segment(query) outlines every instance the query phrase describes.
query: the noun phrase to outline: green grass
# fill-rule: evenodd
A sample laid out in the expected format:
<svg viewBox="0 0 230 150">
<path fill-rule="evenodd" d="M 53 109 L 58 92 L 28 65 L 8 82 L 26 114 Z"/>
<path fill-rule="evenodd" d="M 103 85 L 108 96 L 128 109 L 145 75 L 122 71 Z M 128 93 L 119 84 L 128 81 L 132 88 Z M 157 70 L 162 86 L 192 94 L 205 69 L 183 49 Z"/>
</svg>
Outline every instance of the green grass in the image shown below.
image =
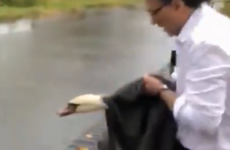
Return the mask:
<svg viewBox="0 0 230 150">
<path fill-rule="evenodd" d="M 230 0 L 223 0 L 224 6 L 222 10 L 221 11 L 222 13 L 230 17 Z"/>
<path fill-rule="evenodd" d="M 40 2 L 33 6 L 27 7 L 6 6 L 0 6 L 0 21 L 10 21 L 22 18 L 38 18 L 50 16 L 60 13 L 71 12 L 78 12 L 89 8 L 96 7 L 110 7 L 126 5 L 133 5 L 141 2 L 144 0 L 44 0 L 40 0 Z"/>
</svg>

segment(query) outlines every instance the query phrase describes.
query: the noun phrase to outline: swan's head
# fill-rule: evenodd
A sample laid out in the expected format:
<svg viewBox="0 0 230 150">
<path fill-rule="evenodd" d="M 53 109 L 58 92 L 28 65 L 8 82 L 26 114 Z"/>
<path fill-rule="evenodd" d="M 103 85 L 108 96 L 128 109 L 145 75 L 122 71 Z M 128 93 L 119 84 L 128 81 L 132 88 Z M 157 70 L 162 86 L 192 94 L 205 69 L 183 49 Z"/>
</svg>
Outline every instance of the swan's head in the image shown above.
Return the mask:
<svg viewBox="0 0 230 150">
<path fill-rule="evenodd" d="M 106 109 L 107 107 L 105 103 L 104 104 L 103 99 L 101 95 L 87 94 L 83 95 L 81 95 L 74 98 L 75 99 L 70 100 L 66 108 L 62 109 L 58 112 L 58 115 L 62 117 L 63 116 L 67 116 L 76 113 L 83 113 L 90 112 L 98 110 Z"/>
</svg>

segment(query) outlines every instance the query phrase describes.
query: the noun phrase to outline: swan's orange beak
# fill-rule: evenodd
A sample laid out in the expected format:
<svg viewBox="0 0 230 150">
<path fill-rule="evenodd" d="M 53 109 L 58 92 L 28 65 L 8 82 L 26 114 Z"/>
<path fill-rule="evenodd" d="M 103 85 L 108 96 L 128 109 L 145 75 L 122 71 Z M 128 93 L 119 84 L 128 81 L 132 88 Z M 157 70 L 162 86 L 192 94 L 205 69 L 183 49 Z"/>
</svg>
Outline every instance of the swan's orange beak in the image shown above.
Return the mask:
<svg viewBox="0 0 230 150">
<path fill-rule="evenodd" d="M 58 115 L 61 117 L 68 116 L 73 114 L 76 113 L 76 110 L 78 106 L 75 104 L 68 104 L 68 106 L 66 108 L 62 109 L 61 109 L 57 112 L 57 116 Z"/>
</svg>

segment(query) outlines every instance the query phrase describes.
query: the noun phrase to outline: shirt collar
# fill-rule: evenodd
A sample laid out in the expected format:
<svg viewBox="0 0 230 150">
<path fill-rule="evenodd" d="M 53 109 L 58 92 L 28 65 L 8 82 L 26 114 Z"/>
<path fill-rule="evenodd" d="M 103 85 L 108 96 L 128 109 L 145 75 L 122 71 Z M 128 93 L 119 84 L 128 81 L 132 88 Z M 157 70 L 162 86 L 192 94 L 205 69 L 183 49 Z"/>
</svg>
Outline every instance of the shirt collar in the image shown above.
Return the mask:
<svg viewBox="0 0 230 150">
<path fill-rule="evenodd" d="M 198 23 L 201 18 L 202 14 L 202 10 L 209 5 L 206 3 L 205 3 L 201 5 L 201 7 L 195 10 L 190 17 L 183 27 L 180 33 L 177 37 L 177 41 L 182 43 L 186 41 L 187 38 L 193 30 Z"/>
</svg>

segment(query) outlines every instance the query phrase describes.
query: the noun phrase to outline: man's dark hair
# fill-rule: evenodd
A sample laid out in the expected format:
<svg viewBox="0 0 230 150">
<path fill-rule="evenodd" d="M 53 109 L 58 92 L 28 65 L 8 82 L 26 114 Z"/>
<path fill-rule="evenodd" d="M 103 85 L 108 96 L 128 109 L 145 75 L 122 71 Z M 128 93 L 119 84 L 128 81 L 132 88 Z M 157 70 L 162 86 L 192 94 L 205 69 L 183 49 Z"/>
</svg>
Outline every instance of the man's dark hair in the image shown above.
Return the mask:
<svg viewBox="0 0 230 150">
<path fill-rule="evenodd" d="M 182 0 L 185 4 L 186 5 L 191 8 L 198 8 L 203 2 L 207 2 L 208 3 L 212 1 L 210 0 Z M 169 4 L 174 0 L 159 0 L 165 4 Z"/>
</svg>

